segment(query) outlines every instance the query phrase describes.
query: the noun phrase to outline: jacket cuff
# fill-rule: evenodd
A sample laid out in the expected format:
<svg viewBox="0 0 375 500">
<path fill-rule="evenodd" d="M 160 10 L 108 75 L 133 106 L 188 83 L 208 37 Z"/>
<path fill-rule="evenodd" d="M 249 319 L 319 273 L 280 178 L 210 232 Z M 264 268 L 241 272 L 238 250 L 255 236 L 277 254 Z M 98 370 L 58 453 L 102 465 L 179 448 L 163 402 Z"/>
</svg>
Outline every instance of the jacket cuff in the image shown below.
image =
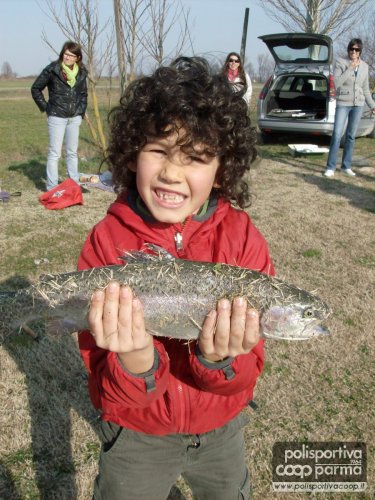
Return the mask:
<svg viewBox="0 0 375 500">
<path fill-rule="evenodd" d="M 212 370 L 222 370 L 224 373 L 227 380 L 231 380 L 235 377 L 235 373 L 231 365 L 235 358 L 231 357 L 228 357 L 220 361 L 215 362 L 211 362 L 205 359 L 200 350 L 198 345 L 196 345 L 196 356 L 200 363 L 206 368 Z"/>
<path fill-rule="evenodd" d="M 160 359 L 158 351 L 155 347 L 154 349 L 154 361 L 153 365 L 149 371 L 145 372 L 136 374 L 131 372 L 125 368 L 119 356 L 117 355 L 118 362 L 124 371 L 129 375 L 136 378 L 144 379 L 146 387 L 146 392 L 152 392 L 156 390 L 155 373 L 159 367 Z"/>
</svg>

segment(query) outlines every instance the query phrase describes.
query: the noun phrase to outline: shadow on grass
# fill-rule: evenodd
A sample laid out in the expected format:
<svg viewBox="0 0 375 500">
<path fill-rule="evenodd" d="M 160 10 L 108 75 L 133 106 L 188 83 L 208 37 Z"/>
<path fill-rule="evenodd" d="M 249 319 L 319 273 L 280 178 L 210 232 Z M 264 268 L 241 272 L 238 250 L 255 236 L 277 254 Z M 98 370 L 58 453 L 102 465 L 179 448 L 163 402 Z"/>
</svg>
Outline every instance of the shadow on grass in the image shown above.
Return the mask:
<svg viewBox="0 0 375 500">
<path fill-rule="evenodd" d="M 85 463 L 99 458 L 100 444 L 99 438 L 92 441 L 74 444 L 80 451 L 79 459 L 73 456 L 72 443 L 88 435 L 84 428 L 78 435 L 72 435 L 72 410 L 78 415 L 80 421 L 85 420 L 97 434 L 99 423 L 99 414 L 92 406 L 88 392 L 87 374 L 79 353 L 78 345 L 73 335 L 53 336 L 44 334 L 43 324 L 36 321 L 28 325 L 38 334 L 39 341 L 35 340 L 24 332 L 14 334 L 6 338 L 2 346 L 13 360 L 22 375 L 27 393 L 31 440 L 27 435 L 16 450 L 9 450 L 0 463 L 0 498 L 6 500 L 16 500 L 23 498 L 22 493 L 27 492 L 44 500 L 69 499 L 78 499 L 76 479 L 76 463 L 80 467 L 84 467 Z M 0 284 L 1 291 L 7 292 L 25 288 L 30 284 L 28 280 L 20 276 L 14 276 Z M 181 500 L 185 498 L 175 484 L 167 500 Z M 30 469 L 31 462 L 34 474 L 26 475 L 25 470 Z M 14 390 L 9 387 L 9 398 Z M 11 428 L 7 435 L 13 434 Z M 6 380 L 2 380 L 6 388 Z M 24 432 L 28 432 L 26 424 Z"/>
<path fill-rule="evenodd" d="M 46 164 L 38 160 L 30 160 L 29 162 L 12 165 L 9 167 L 9 171 L 15 172 L 23 175 L 33 182 L 35 186 L 38 190 L 45 190 L 45 182 L 42 180 L 45 178 Z"/>
<path fill-rule="evenodd" d="M 46 499 L 65 498 L 78 498 L 75 477 L 75 461 L 72 455 L 71 412 L 73 410 L 96 429 L 98 418 L 89 400 L 87 388 L 87 376 L 80 357 L 77 345 L 73 338 L 68 336 L 58 338 L 44 337 L 37 343 L 22 332 L 16 338 L 8 339 L 3 346 L 16 363 L 19 370 L 23 373 L 27 392 L 31 430 L 31 453 L 35 478 L 32 490 L 37 490 L 40 498 Z M 5 478 L 14 476 L 26 466 L 27 458 L 23 456 L 22 450 L 15 451 L 16 458 L 9 457 L 14 471 L 11 476 L 10 471 L 4 471 Z M 97 450 L 99 453 L 99 440 L 97 440 Z M 90 443 L 79 443 L 84 447 Z M 16 481 L 19 485 L 24 481 Z"/>
<path fill-rule="evenodd" d="M 31 425 L 31 444 L 36 486 L 40 498 L 46 499 L 59 498 L 77 498 L 77 490 L 75 480 L 75 467 L 71 447 L 71 410 L 74 409 L 78 415 L 93 424 L 97 418 L 88 398 L 86 376 L 78 351 L 76 344 L 71 337 L 53 339 L 45 337 L 40 341 L 36 342 L 21 334 L 15 342 L 8 341 L 4 346 L 17 365 L 20 371 L 24 374 L 27 393 Z M 22 467 L 22 455 L 19 460 Z"/>
<path fill-rule="evenodd" d="M 374 175 L 368 175 L 365 171 L 361 171 L 362 166 L 356 166 L 355 170 L 357 175 L 355 179 L 349 179 L 354 182 L 345 182 L 339 178 L 349 178 L 338 169 L 334 178 L 327 179 L 323 175 L 325 168 L 326 157 L 312 158 L 297 158 L 290 155 L 285 149 L 285 142 L 282 149 L 268 148 L 261 149 L 258 153 L 260 160 L 271 160 L 283 165 L 294 168 L 293 175 L 308 183 L 316 186 L 324 192 L 335 195 L 347 198 L 351 205 L 367 211 L 371 213 L 375 213 L 375 201 L 374 190 L 369 188 L 357 185 L 355 180 L 360 179 L 364 181 L 373 183 L 374 179 Z"/>
<path fill-rule="evenodd" d="M 289 152 L 285 151 L 285 144 L 282 150 L 275 150 L 265 149 L 258 151 L 258 160 L 259 164 L 262 160 L 270 160 L 278 163 L 284 165 L 295 168 L 301 169 L 307 169 L 312 172 L 323 173 L 324 169 L 322 162 L 304 159 L 303 163 L 300 158 L 291 156 Z"/>
<path fill-rule="evenodd" d="M 375 213 L 375 201 L 374 190 L 353 184 L 346 183 L 337 178 L 332 178 L 326 179 L 325 177 L 301 173 L 296 173 L 294 175 L 299 178 L 308 183 L 316 186 L 321 190 L 329 194 L 345 197 L 351 205 L 371 213 Z M 362 176 L 367 178 L 373 180 L 373 177 L 367 176 Z M 358 177 L 362 175 L 359 173 Z"/>
<path fill-rule="evenodd" d="M 298 134 L 276 133 L 272 133 L 265 135 L 258 133 L 257 138 L 258 144 L 263 145 L 275 146 L 280 145 L 284 146 L 288 144 L 314 144 L 325 147 L 329 146 L 330 142 L 330 137 L 322 135 L 318 136 L 313 135 L 309 134 Z"/>
<path fill-rule="evenodd" d="M 10 486 L 8 497 L 1 494 L 1 498 L 17 499 L 20 492 L 15 491 L 17 484 L 25 491 L 38 491 L 38 498 L 48 499 L 63 498 L 78 498 L 75 477 L 75 466 L 71 448 L 72 437 L 71 432 L 71 410 L 75 411 L 79 417 L 85 420 L 96 429 L 98 424 L 98 415 L 92 406 L 88 396 L 86 371 L 83 365 L 75 339 L 69 335 L 57 337 L 43 336 L 43 326 L 36 322 L 29 325 L 39 334 L 40 340 L 36 341 L 24 332 L 14 334 L 6 338 L 2 346 L 13 360 L 24 377 L 24 382 L 27 393 L 30 422 L 31 445 L 26 437 L 20 448 L 11 451 L 4 457 L 0 471 L 0 490 Z M 20 276 L 13 276 L 1 284 L 1 290 L 6 292 L 22 289 L 30 284 L 28 280 Z M 26 479 L 23 470 L 30 466 L 32 460 L 35 479 L 31 477 Z M 89 445 L 93 443 L 80 443 L 80 447 Z M 99 439 L 96 444 L 99 453 Z M 23 477 L 20 481 L 18 474 Z M 24 481 L 30 481 L 29 485 Z"/>
<path fill-rule="evenodd" d="M 10 475 L 4 462 L 0 460 L 0 498 L 3 500 L 22 500 L 16 489 L 15 483 L 11 475 Z"/>
<path fill-rule="evenodd" d="M 31 285 L 31 283 L 28 279 L 23 276 L 17 275 L 13 275 L 5 281 L 1 282 L 0 285 L 0 290 L 3 291 L 7 290 L 12 291 L 14 291 L 20 289 L 25 288 Z"/>
</svg>

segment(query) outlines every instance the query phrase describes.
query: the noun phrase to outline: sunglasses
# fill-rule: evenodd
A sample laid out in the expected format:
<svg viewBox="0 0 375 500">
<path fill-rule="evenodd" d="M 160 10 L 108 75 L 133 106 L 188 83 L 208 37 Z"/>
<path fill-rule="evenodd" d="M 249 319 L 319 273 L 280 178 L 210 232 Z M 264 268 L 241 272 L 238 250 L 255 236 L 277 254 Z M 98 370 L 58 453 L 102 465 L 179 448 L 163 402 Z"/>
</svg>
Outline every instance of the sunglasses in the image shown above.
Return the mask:
<svg viewBox="0 0 375 500">
<path fill-rule="evenodd" d="M 239 63 L 241 62 L 237 59 L 233 59 L 231 58 L 230 57 L 229 62 L 238 63 Z"/>
<path fill-rule="evenodd" d="M 357 47 L 351 47 L 350 46 L 349 51 L 361 52 L 361 49 Z"/>
</svg>

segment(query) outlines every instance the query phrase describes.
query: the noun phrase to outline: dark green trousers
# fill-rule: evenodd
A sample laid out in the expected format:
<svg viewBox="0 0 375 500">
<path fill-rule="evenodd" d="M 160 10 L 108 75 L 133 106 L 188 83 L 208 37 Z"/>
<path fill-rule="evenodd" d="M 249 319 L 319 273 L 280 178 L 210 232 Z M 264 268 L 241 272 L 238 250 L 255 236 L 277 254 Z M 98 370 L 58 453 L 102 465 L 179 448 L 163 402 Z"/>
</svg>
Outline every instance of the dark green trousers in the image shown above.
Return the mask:
<svg viewBox="0 0 375 500">
<path fill-rule="evenodd" d="M 102 445 L 99 466 L 99 473 L 95 481 L 94 500 L 166 500 L 170 490 L 180 475 L 186 480 L 197 500 L 248 500 L 250 496 L 250 480 L 245 461 L 244 450 L 243 427 L 247 422 L 247 416 L 241 414 L 224 426 L 211 432 L 198 435 L 174 434 L 163 436 L 154 436 L 132 431 L 107 422 L 101 423 Z"/>
</svg>

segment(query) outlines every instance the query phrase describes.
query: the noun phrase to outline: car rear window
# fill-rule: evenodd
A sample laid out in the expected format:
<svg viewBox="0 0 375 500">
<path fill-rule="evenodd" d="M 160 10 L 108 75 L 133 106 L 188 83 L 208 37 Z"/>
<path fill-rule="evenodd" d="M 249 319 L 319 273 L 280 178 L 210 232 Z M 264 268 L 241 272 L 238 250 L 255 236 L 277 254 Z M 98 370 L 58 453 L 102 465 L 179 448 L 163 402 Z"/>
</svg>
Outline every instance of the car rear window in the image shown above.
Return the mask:
<svg viewBox="0 0 375 500">
<path fill-rule="evenodd" d="M 329 50 L 327 46 L 323 45 L 310 45 L 303 46 L 300 44 L 291 44 L 292 46 L 288 45 L 284 45 L 274 46 L 273 49 L 279 60 L 283 62 L 294 62 L 298 63 L 319 62 L 327 62 L 329 54 Z"/>
</svg>

